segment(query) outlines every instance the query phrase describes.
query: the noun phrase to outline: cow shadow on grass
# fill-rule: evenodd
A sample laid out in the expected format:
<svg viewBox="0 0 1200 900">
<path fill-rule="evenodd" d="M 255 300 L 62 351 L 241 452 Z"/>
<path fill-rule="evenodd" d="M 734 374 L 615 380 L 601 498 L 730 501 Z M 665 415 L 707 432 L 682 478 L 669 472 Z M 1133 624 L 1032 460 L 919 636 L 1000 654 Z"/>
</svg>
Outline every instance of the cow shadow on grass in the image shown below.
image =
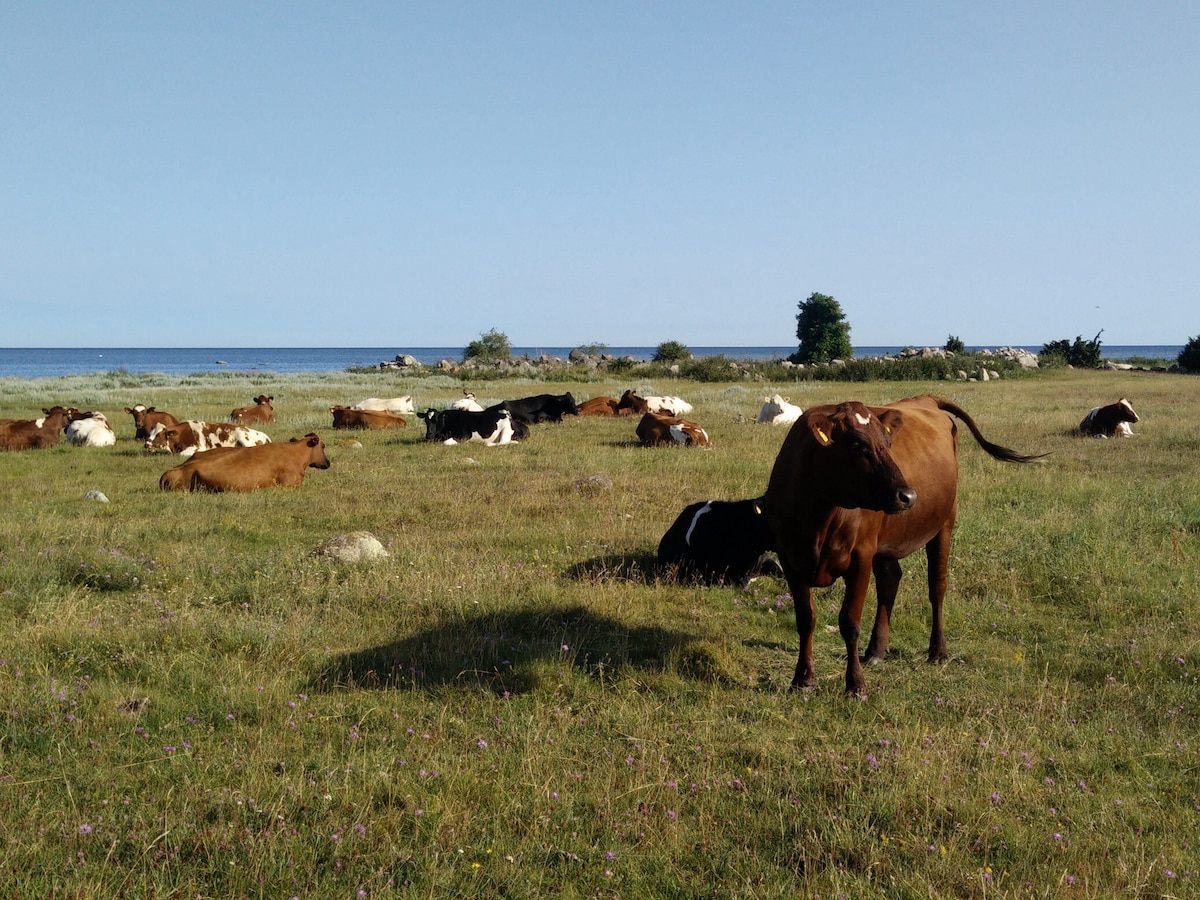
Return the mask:
<svg viewBox="0 0 1200 900">
<path fill-rule="evenodd" d="M 606 670 L 630 668 L 661 672 L 679 652 L 697 637 L 657 626 L 632 626 L 612 618 L 598 615 L 579 605 L 485 613 L 426 629 L 404 639 L 338 656 L 308 681 L 309 692 L 329 692 L 348 689 L 434 689 L 453 687 L 488 690 L 497 693 L 520 694 L 537 688 L 541 672 L 570 669 L 601 677 Z"/>
</svg>

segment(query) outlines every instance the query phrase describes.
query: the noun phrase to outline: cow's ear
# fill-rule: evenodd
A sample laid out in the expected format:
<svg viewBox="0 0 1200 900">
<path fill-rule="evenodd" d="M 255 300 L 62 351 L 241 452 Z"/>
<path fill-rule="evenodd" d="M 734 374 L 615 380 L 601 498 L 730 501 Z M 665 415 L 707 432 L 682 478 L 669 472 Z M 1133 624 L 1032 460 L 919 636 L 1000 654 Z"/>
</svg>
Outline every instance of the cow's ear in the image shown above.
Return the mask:
<svg viewBox="0 0 1200 900">
<path fill-rule="evenodd" d="M 832 426 L 830 418 L 824 414 L 819 413 L 808 416 L 807 421 L 808 427 L 811 433 L 821 446 L 830 446 L 832 443 Z"/>
<path fill-rule="evenodd" d="M 904 421 L 902 412 L 898 410 L 888 408 L 879 413 L 877 417 L 887 432 L 891 435 L 902 427 Z"/>
</svg>

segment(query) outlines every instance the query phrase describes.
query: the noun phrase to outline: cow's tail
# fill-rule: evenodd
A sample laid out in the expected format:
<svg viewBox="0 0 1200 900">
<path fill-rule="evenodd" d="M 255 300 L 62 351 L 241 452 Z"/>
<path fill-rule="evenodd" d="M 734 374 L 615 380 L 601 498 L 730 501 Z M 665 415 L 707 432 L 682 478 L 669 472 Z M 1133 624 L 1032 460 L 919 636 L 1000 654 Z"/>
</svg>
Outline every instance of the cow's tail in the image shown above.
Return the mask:
<svg viewBox="0 0 1200 900">
<path fill-rule="evenodd" d="M 1030 463 L 1046 457 L 1047 453 L 1026 455 L 988 441 L 982 434 L 976 423 L 968 413 L 960 407 L 950 401 L 940 398 L 934 398 L 939 408 L 951 414 L 962 421 L 967 427 L 977 442 L 989 455 L 998 460 L 1017 463 Z"/>
</svg>

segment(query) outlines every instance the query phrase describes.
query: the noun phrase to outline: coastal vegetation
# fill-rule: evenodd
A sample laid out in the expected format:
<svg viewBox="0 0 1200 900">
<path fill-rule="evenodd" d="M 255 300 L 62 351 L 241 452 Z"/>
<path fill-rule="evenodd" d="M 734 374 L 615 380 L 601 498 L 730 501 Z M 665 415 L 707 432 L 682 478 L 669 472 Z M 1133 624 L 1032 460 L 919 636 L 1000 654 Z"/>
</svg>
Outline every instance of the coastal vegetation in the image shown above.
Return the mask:
<svg viewBox="0 0 1200 900">
<path fill-rule="evenodd" d="M 332 432 L 329 405 L 410 393 L 419 406 L 445 407 L 465 388 L 459 373 L 374 371 L 292 375 L 228 372 L 179 378 L 121 373 L 4 382 L 0 417 L 25 417 L 57 402 L 104 411 L 119 433 L 116 448 L 0 453 L 0 688 L 1 881 L 12 896 L 691 897 L 1162 897 L 1200 894 L 1197 688 L 1200 677 L 1200 500 L 1194 491 L 1200 399 L 1195 380 L 1169 373 L 1059 369 L 994 381 L 826 382 L 786 368 L 689 381 L 665 366 L 617 374 L 582 370 L 549 382 L 579 399 L 634 390 L 684 395 L 715 443 L 711 451 L 641 449 L 631 419 L 580 419 L 534 427 L 528 442 L 501 448 L 428 444 L 416 419 L 403 432 Z M 923 392 L 941 393 L 970 411 L 992 441 L 1050 457 L 1035 467 L 1002 466 L 964 440 L 959 513 L 947 601 L 948 664 L 924 662 L 929 625 L 921 553 L 906 559 L 888 660 L 868 670 L 866 698 L 843 696 L 838 586 L 818 592 L 817 687 L 805 694 L 788 692 L 798 646 L 786 583 L 766 577 L 744 588 L 680 583 L 654 568 L 656 542 L 691 501 L 753 497 L 762 491 L 784 431 L 753 423 L 764 396 L 777 391 L 804 407 L 853 397 L 876 404 Z M 218 419 L 260 392 L 275 396 L 275 441 L 318 431 L 333 463 L 297 487 L 243 495 L 163 494 L 156 484 L 171 460 L 143 452 L 122 409 L 140 402 L 191 417 Z M 1090 406 L 1129 396 L 1142 416 L 1132 440 L 1088 440 L 1072 433 Z M 370 531 L 391 555 L 372 564 L 339 563 L 312 552 L 332 536 Z M 547 378 L 516 375 L 471 383 L 482 403 L 545 392 Z"/>
</svg>

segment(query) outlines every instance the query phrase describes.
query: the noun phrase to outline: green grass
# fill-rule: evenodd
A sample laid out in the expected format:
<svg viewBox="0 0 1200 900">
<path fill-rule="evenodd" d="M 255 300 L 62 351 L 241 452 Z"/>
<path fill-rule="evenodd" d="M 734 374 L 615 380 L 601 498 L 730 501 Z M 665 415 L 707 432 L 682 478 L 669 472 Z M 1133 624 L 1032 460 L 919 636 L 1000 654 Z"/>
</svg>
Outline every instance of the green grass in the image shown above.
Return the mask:
<svg viewBox="0 0 1200 900">
<path fill-rule="evenodd" d="M 1168 374 L 1069 371 L 990 383 L 555 383 L 582 398 L 634 389 L 685 395 L 715 442 L 712 450 L 647 450 L 635 444 L 632 420 L 577 420 L 535 427 L 528 443 L 502 448 L 426 445 L 419 420 L 402 433 L 333 433 L 327 407 L 373 395 L 414 394 L 419 405 L 443 406 L 462 392 L 459 380 L 351 372 L 309 376 L 99 376 L 0 382 L 0 417 L 26 417 L 55 402 L 104 410 L 122 438 L 114 448 L 0 453 L 0 817 L 0 882 L 11 896 L 148 897 L 798 897 L 1180 897 L 1200 895 L 1200 683 L 1200 479 L 1200 380 Z M 866 699 L 843 696 L 844 649 L 834 627 L 841 585 L 818 593 L 817 686 L 805 694 L 788 692 L 798 644 L 786 584 L 766 578 L 741 591 L 658 580 L 652 562 L 659 538 L 687 502 L 760 494 L 784 431 L 752 424 L 765 394 L 778 390 L 803 406 L 850 398 L 880 402 L 937 391 L 970 410 L 992 441 L 1051 457 L 1032 468 L 993 462 L 963 433 L 961 504 L 947 603 L 948 663 L 927 665 L 928 617 L 920 553 L 906 561 L 888 660 L 867 670 Z M 156 482 L 172 460 L 142 452 L 123 407 L 142 401 L 190 417 L 220 419 L 263 389 L 276 397 L 276 441 L 318 430 L 333 462 L 298 488 L 241 495 L 164 495 Z M 1088 441 L 1069 434 L 1090 407 L 1128 395 L 1143 418 L 1132 441 Z M 340 565 L 311 554 L 324 539 L 353 530 L 373 531 L 392 555 L 373 565 Z M 511 379 L 476 386 L 483 401 L 543 392 L 545 383 Z M 111 503 L 83 499 L 97 488 Z"/>
</svg>

